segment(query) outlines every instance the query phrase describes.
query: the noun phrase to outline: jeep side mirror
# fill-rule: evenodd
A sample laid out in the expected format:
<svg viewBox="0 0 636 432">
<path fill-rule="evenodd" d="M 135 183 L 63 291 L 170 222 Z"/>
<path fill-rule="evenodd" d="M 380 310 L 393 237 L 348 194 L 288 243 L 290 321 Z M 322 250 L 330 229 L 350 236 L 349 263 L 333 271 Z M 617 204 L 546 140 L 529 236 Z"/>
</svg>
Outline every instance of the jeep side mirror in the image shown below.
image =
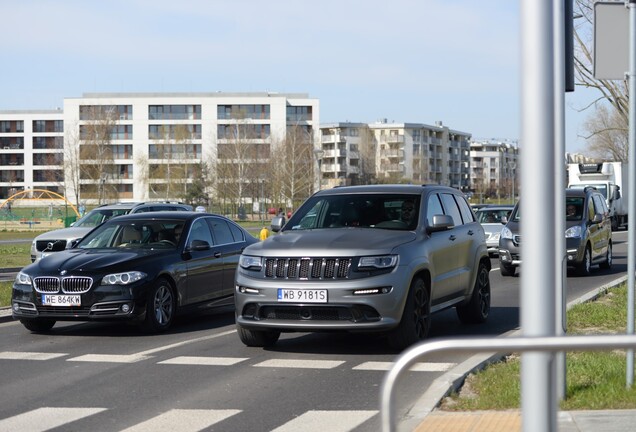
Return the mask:
<svg viewBox="0 0 636 432">
<path fill-rule="evenodd" d="M 454 227 L 454 222 L 451 216 L 447 215 L 434 215 L 430 224 L 427 228 L 427 232 L 431 233 L 432 232 L 442 231 L 450 229 Z"/>
<path fill-rule="evenodd" d="M 273 232 L 279 232 L 282 228 L 285 223 L 285 218 L 282 216 L 277 216 L 272 219 L 271 226 Z"/>
</svg>

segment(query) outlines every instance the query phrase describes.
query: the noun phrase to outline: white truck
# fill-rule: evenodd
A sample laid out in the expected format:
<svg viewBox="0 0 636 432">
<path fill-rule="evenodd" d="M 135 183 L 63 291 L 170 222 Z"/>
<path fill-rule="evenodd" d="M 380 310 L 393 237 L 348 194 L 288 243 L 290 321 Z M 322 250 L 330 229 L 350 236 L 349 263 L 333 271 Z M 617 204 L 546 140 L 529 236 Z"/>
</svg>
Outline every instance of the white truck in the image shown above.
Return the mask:
<svg viewBox="0 0 636 432">
<path fill-rule="evenodd" d="M 583 188 L 587 186 L 593 186 L 603 194 L 607 202 L 612 222 L 612 229 L 616 230 L 622 227 L 627 228 L 628 218 L 628 197 L 627 193 L 628 177 L 628 168 L 626 163 L 622 162 L 604 162 L 600 163 L 592 163 L 568 164 L 568 188 Z"/>
</svg>

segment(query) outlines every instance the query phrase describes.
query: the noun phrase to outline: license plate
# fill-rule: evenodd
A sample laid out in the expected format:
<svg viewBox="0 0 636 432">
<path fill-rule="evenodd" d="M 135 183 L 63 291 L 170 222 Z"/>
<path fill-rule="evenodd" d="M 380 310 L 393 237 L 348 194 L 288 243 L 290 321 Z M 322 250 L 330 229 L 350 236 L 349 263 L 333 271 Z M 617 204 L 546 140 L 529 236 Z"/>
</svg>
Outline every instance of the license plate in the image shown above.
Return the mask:
<svg viewBox="0 0 636 432">
<path fill-rule="evenodd" d="M 42 304 L 48 306 L 81 306 L 81 295 L 42 295 Z"/>
<path fill-rule="evenodd" d="M 327 290 L 292 289 L 278 289 L 278 295 L 277 297 L 279 302 L 291 302 L 314 303 L 327 303 L 328 301 Z"/>
</svg>

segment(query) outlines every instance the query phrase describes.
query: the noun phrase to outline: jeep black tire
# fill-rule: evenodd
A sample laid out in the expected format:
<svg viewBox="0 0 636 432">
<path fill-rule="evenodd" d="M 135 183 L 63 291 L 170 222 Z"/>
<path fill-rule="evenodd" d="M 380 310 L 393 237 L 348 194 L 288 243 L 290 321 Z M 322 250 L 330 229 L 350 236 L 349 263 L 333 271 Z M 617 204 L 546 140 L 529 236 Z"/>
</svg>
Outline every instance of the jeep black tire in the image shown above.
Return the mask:
<svg viewBox="0 0 636 432">
<path fill-rule="evenodd" d="M 407 297 L 401 320 L 397 328 L 390 332 L 388 336 L 388 343 L 392 348 L 401 350 L 417 342 L 424 340 L 428 335 L 431 325 L 430 298 L 430 292 L 424 281 L 420 278 L 416 278 L 412 282 Z"/>
<path fill-rule="evenodd" d="M 253 347 L 266 347 L 273 346 L 278 340 L 280 336 L 280 332 L 276 331 L 262 330 L 249 330 L 237 324 L 236 329 L 240 339 L 246 346 Z"/>
<path fill-rule="evenodd" d="M 489 277 L 489 271 L 487 267 L 484 263 L 480 263 L 473 291 L 469 302 L 464 305 L 456 307 L 457 314 L 461 322 L 465 324 L 473 324 L 482 323 L 486 321 L 489 315 L 491 299 L 491 293 Z"/>
</svg>

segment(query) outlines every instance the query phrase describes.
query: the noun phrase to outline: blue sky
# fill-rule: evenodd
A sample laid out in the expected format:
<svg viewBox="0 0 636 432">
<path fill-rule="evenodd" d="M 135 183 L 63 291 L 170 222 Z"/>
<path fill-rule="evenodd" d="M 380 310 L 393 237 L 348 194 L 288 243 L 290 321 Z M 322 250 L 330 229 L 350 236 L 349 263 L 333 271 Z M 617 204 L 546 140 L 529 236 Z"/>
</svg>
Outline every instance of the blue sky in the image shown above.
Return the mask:
<svg viewBox="0 0 636 432">
<path fill-rule="evenodd" d="M 520 138 L 519 63 L 519 0 L 394 0 L 390 1 L 216 0 L 115 0 L 103 1 L 3 0 L 0 5 L 3 24 L 0 28 L 0 46 L 3 59 L 0 109 L 51 109 L 62 106 L 64 97 L 77 97 L 86 92 L 302 92 L 320 100 L 320 123 L 341 121 L 372 122 L 385 117 L 389 121 L 433 124 L 438 120 L 453 129 L 472 133 L 474 138 Z M 576 111 L 594 97 L 579 93 L 566 97 L 566 139 L 569 152 L 584 149 L 581 125 L 589 114 Z"/>
</svg>

